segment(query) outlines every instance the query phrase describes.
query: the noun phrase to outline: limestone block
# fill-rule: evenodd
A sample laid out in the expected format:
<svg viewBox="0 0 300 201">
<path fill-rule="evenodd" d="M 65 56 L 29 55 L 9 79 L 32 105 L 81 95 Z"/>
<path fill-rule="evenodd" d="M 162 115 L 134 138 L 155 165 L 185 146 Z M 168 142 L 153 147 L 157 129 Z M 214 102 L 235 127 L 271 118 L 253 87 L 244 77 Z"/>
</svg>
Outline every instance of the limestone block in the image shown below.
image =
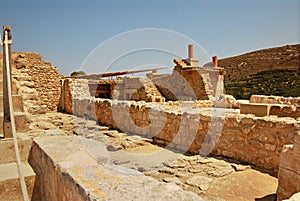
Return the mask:
<svg viewBox="0 0 300 201">
<path fill-rule="evenodd" d="M 300 176 L 295 173 L 295 172 L 282 168 L 280 168 L 278 174 L 278 181 L 277 198 L 278 201 L 289 198 L 294 194 L 298 192 L 299 192 L 299 190 Z"/>
<path fill-rule="evenodd" d="M 0 163 L 2 164 L 16 162 L 16 160 L 14 148 L 14 144 L 12 139 L 2 139 L 4 140 L 0 140 L 0 153 L 1 151 L 0 159 Z M 20 155 L 21 161 L 23 162 L 27 161 L 30 150 L 32 144 L 32 140 L 23 134 L 21 134 L 17 137 L 19 137 L 19 142 L 18 140 L 19 145 Z"/>
<path fill-rule="evenodd" d="M 247 103 L 242 103 L 240 106 L 240 113 L 243 114 L 254 114 L 254 115 L 259 117 L 268 116 L 269 114 L 270 109 L 270 105 L 266 104 L 259 104 L 253 103 L 245 104 Z"/>
</svg>

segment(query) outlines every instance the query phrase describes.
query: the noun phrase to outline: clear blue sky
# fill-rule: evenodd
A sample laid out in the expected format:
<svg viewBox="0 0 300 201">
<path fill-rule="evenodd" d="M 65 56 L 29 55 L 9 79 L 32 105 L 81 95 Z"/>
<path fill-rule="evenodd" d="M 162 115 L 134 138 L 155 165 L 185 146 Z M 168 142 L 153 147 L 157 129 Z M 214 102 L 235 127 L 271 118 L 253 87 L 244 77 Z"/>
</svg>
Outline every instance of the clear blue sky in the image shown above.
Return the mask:
<svg viewBox="0 0 300 201">
<path fill-rule="evenodd" d="M 53 0 L 28 0 L 24 1 L 10 0 L 2 0 L 0 6 L 0 25 L 8 24 L 13 26 L 13 51 L 22 51 L 38 52 L 48 61 L 59 68 L 61 73 L 68 75 L 73 71 L 79 69 L 82 64 L 91 51 L 106 40 L 118 34 L 135 29 L 146 28 L 157 28 L 168 29 L 185 35 L 197 42 L 210 55 L 217 55 L 222 58 L 268 47 L 280 46 L 299 43 L 300 39 L 300 0 L 150 0 L 146 1 L 140 0 Z"/>
</svg>

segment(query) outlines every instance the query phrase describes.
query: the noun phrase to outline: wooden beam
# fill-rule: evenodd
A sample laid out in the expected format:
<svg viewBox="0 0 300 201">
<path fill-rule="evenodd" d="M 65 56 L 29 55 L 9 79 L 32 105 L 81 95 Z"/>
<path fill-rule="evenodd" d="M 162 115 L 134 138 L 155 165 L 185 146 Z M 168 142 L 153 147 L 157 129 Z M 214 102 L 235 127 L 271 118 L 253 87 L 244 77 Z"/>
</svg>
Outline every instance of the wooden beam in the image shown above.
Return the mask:
<svg viewBox="0 0 300 201">
<path fill-rule="evenodd" d="M 167 69 L 167 67 L 163 67 L 161 68 L 156 68 L 140 70 L 133 70 L 125 71 L 115 72 L 111 72 L 99 74 L 93 74 L 77 76 L 67 76 L 63 78 L 70 78 L 87 79 L 100 79 L 106 77 L 110 77 L 122 75 L 138 73 L 144 72 L 155 71 L 165 69 Z"/>
</svg>

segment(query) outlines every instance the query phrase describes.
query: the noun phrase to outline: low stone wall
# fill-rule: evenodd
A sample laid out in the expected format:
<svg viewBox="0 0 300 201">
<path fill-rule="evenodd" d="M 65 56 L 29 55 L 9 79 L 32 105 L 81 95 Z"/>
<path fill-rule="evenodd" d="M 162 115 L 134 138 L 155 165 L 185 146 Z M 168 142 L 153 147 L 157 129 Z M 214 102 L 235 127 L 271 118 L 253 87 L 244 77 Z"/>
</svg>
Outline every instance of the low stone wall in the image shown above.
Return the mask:
<svg viewBox="0 0 300 201">
<path fill-rule="evenodd" d="M 270 108 L 270 115 L 275 115 L 279 117 L 292 117 L 296 119 L 300 117 L 300 106 L 288 105 L 272 105 Z"/>
<path fill-rule="evenodd" d="M 232 158 L 259 166 L 270 170 L 277 171 L 279 163 L 279 156 L 284 144 L 288 144 L 292 142 L 294 137 L 296 120 L 289 118 L 260 118 L 247 115 L 230 114 L 223 118 L 217 116 L 217 112 L 191 112 L 176 111 L 160 109 L 158 105 L 141 102 L 120 102 L 102 99 L 86 98 L 82 99 L 75 99 L 73 103 L 75 104 L 74 111 L 67 111 L 76 115 L 91 118 L 97 120 L 102 124 L 109 126 L 116 129 L 120 129 L 124 132 L 141 135 L 147 137 L 154 137 L 158 143 L 180 150 L 203 154 L 210 153 Z"/>
<path fill-rule="evenodd" d="M 294 193 L 300 192 L 300 132 L 297 132 L 295 137 L 294 140 L 293 145 L 285 145 L 280 156 L 280 162 L 279 166 L 278 179 L 277 200 L 280 201 L 284 199 L 290 198 Z"/>
<path fill-rule="evenodd" d="M 241 107 L 241 113 L 249 113 L 254 114 L 258 116 L 262 116 L 275 115 L 279 117 L 291 117 L 296 119 L 300 117 L 300 97 L 286 97 L 272 96 L 256 95 L 252 95 L 250 100 L 249 103 L 244 103 Z"/>
<path fill-rule="evenodd" d="M 69 86 L 65 86 L 65 111 L 78 116 L 90 118 L 96 120 L 101 124 L 109 126 L 115 129 L 119 129 L 125 132 L 154 138 L 157 143 L 176 149 L 193 153 L 199 153 L 203 155 L 209 153 L 220 155 L 256 165 L 277 172 L 279 164 L 279 156 L 284 145 L 293 143 L 296 129 L 299 122 L 292 118 L 279 118 L 275 116 L 263 117 L 256 117 L 252 115 L 241 114 L 224 109 L 202 108 L 200 103 L 192 102 L 177 102 L 157 103 L 147 103 L 143 101 L 138 102 L 132 101 L 122 101 L 94 98 L 84 93 L 85 84 L 83 80 L 68 80 Z"/>
<path fill-rule="evenodd" d="M 258 103 L 275 104 L 285 104 L 289 105 L 300 106 L 300 97 L 290 97 L 274 96 L 256 95 L 252 95 L 250 99 L 250 103 Z"/>
</svg>

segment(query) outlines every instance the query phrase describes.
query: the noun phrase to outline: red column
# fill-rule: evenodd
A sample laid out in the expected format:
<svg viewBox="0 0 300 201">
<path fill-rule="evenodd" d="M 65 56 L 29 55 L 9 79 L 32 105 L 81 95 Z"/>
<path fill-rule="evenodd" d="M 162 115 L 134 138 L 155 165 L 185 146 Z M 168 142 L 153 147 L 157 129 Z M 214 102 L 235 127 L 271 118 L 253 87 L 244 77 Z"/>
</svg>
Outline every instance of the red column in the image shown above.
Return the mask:
<svg viewBox="0 0 300 201">
<path fill-rule="evenodd" d="M 212 57 L 213 67 L 217 67 L 218 65 L 218 57 L 216 56 L 214 56 Z"/>
<path fill-rule="evenodd" d="M 188 57 L 189 59 L 194 58 L 194 45 L 193 44 L 189 44 L 188 47 Z"/>
</svg>

